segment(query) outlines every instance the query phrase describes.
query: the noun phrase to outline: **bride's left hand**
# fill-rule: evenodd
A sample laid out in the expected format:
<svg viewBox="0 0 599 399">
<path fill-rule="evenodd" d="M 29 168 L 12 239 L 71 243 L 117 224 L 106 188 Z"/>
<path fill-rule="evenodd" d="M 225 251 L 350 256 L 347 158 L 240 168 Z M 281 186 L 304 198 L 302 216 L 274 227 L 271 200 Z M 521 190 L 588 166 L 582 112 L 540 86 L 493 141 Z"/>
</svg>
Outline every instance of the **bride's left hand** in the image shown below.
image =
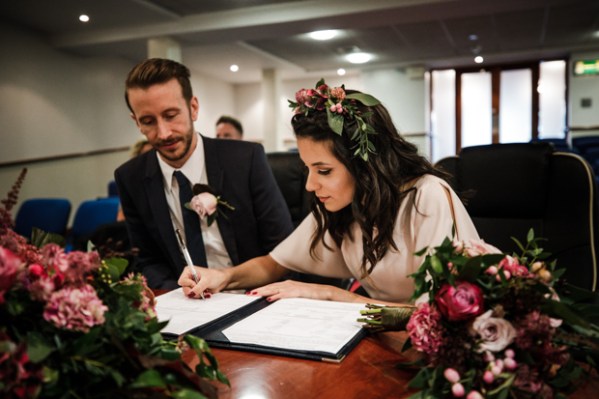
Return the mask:
<svg viewBox="0 0 599 399">
<path fill-rule="evenodd" d="M 304 283 L 292 280 L 287 280 L 279 282 L 273 283 L 249 291 L 247 295 L 266 297 L 267 300 L 272 302 L 284 298 L 306 298 L 326 300 L 329 299 L 330 289 L 335 287 L 319 284 Z"/>
</svg>

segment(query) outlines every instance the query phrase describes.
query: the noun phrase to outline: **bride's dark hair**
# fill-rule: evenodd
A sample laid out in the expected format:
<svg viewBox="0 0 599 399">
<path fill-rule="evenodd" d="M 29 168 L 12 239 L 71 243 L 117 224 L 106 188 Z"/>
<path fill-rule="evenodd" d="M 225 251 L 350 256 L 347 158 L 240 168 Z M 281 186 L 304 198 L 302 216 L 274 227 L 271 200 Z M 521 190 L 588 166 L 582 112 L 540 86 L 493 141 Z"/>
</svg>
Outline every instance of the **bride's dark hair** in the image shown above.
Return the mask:
<svg viewBox="0 0 599 399">
<path fill-rule="evenodd" d="M 370 273 L 390 248 L 398 249 L 392 236 L 400 205 L 413 190 L 408 183 L 428 173 L 446 179 L 445 174 L 438 170 L 425 158 L 417 153 L 417 147 L 400 136 L 387 110 L 383 105 L 367 106 L 357 103 L 357 107 L 364 117 L 364 121 L 372 126 L 377 133 L 368 136 L 375 148 L 375 153 L 370 154 L 366 162 L 354 154 L 356 142 L 350 139 L 357 126 L 355 120 L 345 120 L 342 134 L 338 135 L 329 128 L 326 111 L 317 111 L 295 114 L 291 121 L 296 137 L 327 143 L 333 154 L 349 171 L 355 181 L 355 193 L 352 203 L 338 212 L 328 212 L 323 204 L 313 198 L 311 208 L 317 222 L 317 229 L 312 237 L 311 248 L 312 257 L 319 241 L 324 242 L 324 235 L 327 230 L 339 247 L 343 239 L 348 238 L 352 240 L 350 225 L 354 222 L 358 223 L 363 235 L 363 256 L 361 268 L 364 276 Z M 359 92 L 347 89 L 347 94 Z"/>
</svg>

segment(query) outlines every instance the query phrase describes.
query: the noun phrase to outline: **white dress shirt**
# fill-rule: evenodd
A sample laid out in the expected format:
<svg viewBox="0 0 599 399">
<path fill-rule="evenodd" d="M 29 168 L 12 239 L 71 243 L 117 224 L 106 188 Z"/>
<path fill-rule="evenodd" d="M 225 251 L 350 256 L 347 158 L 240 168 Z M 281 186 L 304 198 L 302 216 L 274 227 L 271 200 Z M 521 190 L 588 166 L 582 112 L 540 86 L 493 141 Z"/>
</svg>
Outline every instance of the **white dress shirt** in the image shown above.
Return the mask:
<svg viewBox="0 0 599 399">
<path fill-rule="evenodd" d="M 158 160 L 163 176 L 165 195 L 170 210 L 170 214 L 174 229 L 180 229 L 186 241 L 181 206 L 179 199 L 179 189 L 177 181 L 173 175 L 174 171 L 179 170 L 185 175 L 190 182 L 192 186 L 199 183 L 204 184 L 208 184 L 206 172 L 203 142 L 202 138 L 198 133 L 198 138 L 196 147 L 191 156 L 187 161 L 180 169 L 176 169 L 169 165 L 157 154 Z M 223 268 L 232 266 L 232 262 L 228 254 L 218 227 L 218 218 L 208 227 L 206 218 L 201 218 L 200 221 L 206 256 L 209 268 Z"/>
</svg>

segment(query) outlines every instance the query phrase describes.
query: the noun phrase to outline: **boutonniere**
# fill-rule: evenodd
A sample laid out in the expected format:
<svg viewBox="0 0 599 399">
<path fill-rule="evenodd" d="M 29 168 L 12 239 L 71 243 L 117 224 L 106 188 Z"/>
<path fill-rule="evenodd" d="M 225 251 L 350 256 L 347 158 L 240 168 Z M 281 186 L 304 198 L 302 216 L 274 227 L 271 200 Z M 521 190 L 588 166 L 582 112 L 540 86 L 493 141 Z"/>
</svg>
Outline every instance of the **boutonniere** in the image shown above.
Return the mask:
<svg viewBox="0 0 599 399">
<path fill-rule="evenodd" d="M 232 211 L 236 209 L 226 201 L 220 198 L 222 197 L 216 194 L 210 186 L 203 184 L 195 184 L 192 189 L 194 195 L 191 200 L 191 201 L 185 204 L 186 208 L 194 211 L 202 218 L 207 217 L 207 225 L 210 226 L 214 221 L 220 212 L 218 209 L 223 207 Z M 227 218 L 227 215 L 223 213 L 223 217 Z"/>
</svg>

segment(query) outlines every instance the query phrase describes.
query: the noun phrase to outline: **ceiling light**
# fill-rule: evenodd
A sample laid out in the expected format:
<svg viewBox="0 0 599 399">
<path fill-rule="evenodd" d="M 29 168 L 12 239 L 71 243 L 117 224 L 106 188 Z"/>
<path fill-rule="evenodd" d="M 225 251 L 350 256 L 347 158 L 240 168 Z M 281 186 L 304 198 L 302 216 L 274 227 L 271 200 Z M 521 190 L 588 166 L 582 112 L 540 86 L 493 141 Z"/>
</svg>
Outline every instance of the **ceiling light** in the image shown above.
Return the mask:
<svg viewBox="0 0 599 399">
<path fill-rule="evenodd" d="M 312 39 L 322 41 L 329 40 L 337 36 L 338 32 L 337 30 L 321 30 L 319 31 L 315 31 L 308 34 Z"/>
<path fill-rule="evenodd" d="M 470 41 L 474 41 L 478 40 L 478 35 L 474 34 L 470 34 L 468 37 Z"/>
<path fill-rule="evenodd" d="M 231 72 L 237 72 L 239 70 L 239 66 L 235 64 L 231 64 L 229 68 Z"/>
<path fill-rule="evenodd" d="M 340 76 L 344 76 L 346 74 L 346 70 L 344 68 L 340 68 L 337 70 L 337 74 Z"/>
<path fill-rule="evenodd" d="M 85 23 L 89 21 L 90 20 L 89 16 L 85 14 L 81 14 L 79 17 L 79 19 L 80 21 Z"/>
<path fill-rule="evenodd" d="M 478 64 L 479 64 L 483 63 L 484 59 L 483 57 L 479 55 L 474 58 L 474 62 Z"/>
<path fill-rule="evenodd" d="M 372 55 L 367 53 L 361 52 L 354 52 L 346 55 L 345 57 L 347 61 L 353 64 L 361 64 L 369 62 L 373 57 Z"/>
</svg>

